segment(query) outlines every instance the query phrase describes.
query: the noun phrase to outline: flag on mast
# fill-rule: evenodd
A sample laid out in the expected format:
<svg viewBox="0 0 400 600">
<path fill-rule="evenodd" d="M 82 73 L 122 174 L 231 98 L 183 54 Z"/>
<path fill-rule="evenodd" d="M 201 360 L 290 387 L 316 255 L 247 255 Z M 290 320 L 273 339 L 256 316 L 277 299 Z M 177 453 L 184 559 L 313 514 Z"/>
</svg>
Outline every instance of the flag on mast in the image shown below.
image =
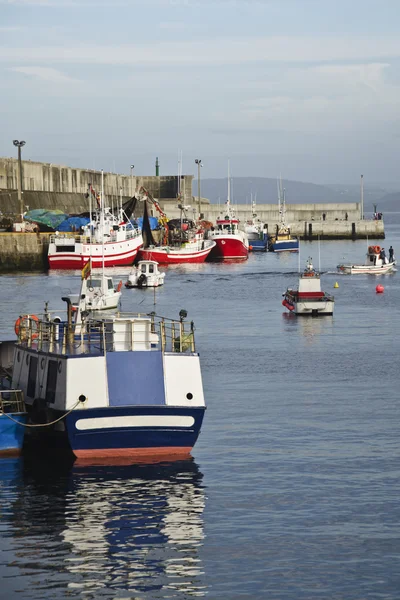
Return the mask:
<svg viewBox="0 0 400 600">
<path fill-rule="evenodd" d="M 81 272 L 81 276 L 82 280 L 87 279 L 90 275 L 92 266 L 91 264 L 91 260 L 90 257 L 87 263 L 86 263 Z"/>
</svg>

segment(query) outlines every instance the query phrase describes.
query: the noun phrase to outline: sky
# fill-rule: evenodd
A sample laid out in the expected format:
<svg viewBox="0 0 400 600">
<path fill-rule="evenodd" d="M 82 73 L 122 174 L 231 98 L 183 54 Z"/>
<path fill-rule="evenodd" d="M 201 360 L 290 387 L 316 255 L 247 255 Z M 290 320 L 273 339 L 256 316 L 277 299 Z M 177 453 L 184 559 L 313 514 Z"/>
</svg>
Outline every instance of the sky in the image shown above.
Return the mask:
<svg viewBox="0 0 400 600">
<path fill-rule="evenodd" d="M 264 176 L 322 183 L 357 183 L 362 172 L 365 182 L 399 182 L 400 100 L 400 71 L 399 0 L 0 0 L 0 157 L 15 156 L 14 139 L 26 140 L 22 158 L 86 168 L 128 173 L 133 163 L 135 175 L 154 175 L 155 156 L 159 157 L 161 175 L 177 174 L 180 154 L 184 173 L 196 174 L 195 158 L 203 160 L 202 178 L 226 177 L 229 158 L 232 176 Z"/>
</svg>

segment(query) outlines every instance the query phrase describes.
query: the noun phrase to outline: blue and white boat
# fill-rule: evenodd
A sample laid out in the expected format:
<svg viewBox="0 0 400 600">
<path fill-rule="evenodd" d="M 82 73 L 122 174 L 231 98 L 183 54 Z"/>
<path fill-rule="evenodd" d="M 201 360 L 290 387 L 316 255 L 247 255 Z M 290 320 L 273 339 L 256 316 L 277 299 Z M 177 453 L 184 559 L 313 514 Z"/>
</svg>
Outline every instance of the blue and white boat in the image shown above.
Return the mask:
<svg viewBox="0 0 400 600">
<path fill-rule="evenodd" d="M 74 312 L 70 298 L 66 297 L 67 307 L 67 319 L 53 318 L 48 310 L 43 316 L 27 315 L 19 319 L 18 340 L 15 345 L 12 385 L 21 389 L 33 423 L 48 423 L 48 427 L 37 428 L 35 434 L 45 440 L 61 439 L 69 445 L 76 457 L 84 459 L 122 457 L 135 459 L 143 457 L 164 458 L 189 455 L 198 437 L 206 408 L 204 398 L 199 356 L 195 349 L 194 325 L 185 321 L 186 311 L 180 311 L 180 318 L 173 320 L 151 314 L 103 313 L 87 313 L 83 298 Z"/>
<path fill-rule="evenodd" d="M 27 416 L 23 400 L 23 396 L 21 390 L 0 390 L 0 456 L 11 456 L 18 455 L 22 452 Z"/>
<path fill-rule="evenodd" d="M 290 227 L 286 222 L 286 205 L 285 190 L 282 186 L 282 179 L 278 183 L 278 199 L 279 217 L 280 221 L 276 226 L 275 234 L 271 235 L 270 240 L 269 250 L 275 252 L 290 251 L 299 252 L 299 242 L 298 238 L 291 236 Z"/>
</svg>

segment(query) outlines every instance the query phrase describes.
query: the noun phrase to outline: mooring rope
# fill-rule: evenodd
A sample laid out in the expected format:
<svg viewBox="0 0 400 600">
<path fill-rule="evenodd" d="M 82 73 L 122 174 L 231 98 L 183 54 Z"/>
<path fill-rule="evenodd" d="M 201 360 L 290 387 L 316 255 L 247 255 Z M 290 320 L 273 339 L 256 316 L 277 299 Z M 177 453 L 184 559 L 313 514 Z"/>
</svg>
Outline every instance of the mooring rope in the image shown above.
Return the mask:
<svg viewBox="0 0 400 600">
<path fill-rule="evenodd" d="M 12 421 L 24 427 L 36 428 L 43 427 L 47 427 L 53 425 L 58 422 L 67 417 L 78 405 L 78 404 L 82 401 L 78 399 L 78 400 L 74 406 L 66 413 L 55 420 L 51 422 L 42 424 L 31 424 L 23 423 L 13 418 L 8 414 L 3 412 L 0 414 L 2 414 Z"/>
</svg>

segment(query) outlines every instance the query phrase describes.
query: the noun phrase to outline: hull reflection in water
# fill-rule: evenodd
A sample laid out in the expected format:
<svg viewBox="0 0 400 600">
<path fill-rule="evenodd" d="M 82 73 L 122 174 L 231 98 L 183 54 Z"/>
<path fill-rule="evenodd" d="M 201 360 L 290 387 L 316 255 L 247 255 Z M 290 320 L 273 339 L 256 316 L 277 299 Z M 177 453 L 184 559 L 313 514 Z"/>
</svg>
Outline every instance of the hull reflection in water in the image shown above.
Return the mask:
<svg viewBox="0 0 400 600">
<path fill-rule="evenodd" d="M 201 473 L 193 459 L 172 462 L 136 465 L 77 463 L 60 472 L 60 463 L 53 469 L 45 470 L 42 461 L 24 465 L 24 485 L 19 485 L 19 496 L 14 505 L 11 532 L 13 551 L 7 556 L 10 569 L 11 597 L 16 597 L 49 598 L 83 595 L 89 598 L 129 597 L 152 598 L 200 596 L 206 595 L 202 565 L 198 552 L 203 542 L 203 514 L 205 499 Z"/>
</svg>

